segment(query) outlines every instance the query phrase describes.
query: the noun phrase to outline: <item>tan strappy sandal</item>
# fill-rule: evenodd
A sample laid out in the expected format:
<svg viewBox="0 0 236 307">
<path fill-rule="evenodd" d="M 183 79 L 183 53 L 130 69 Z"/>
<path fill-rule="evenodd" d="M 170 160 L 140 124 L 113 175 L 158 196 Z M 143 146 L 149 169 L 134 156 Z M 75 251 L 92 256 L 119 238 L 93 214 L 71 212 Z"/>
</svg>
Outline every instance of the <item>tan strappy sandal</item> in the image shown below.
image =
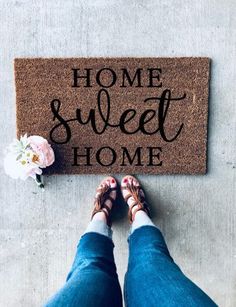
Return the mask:
<svg viewBox="0 0 236 307">
<path fill-rule="evenodd" d="M 110 196 L 110 194 L 111 192 L 116 190 L 117 192 L 117 183 L 114 177 L 108 177 L 110 178 L 116 182 L 116 187 L 111 187 L 105 182 L 104 181 L 103 187 L 98 187 L 96 191 L 98 193 L 96 197 L 95 196 L 94 207 L 91 217 L 91 220 L 96 213 L 100 212 L 104 212 L 107 221 L 107 225 L 111 227 L 112 224 L 110 216 L 111 210 L 111 209 L 113 209 L 104 203 L 109 199 L 112 203 L 112 207 L 113 207 L 115 200 L 116 202 L 116 197 L 115 199 Z"/>
<path fill-rule="evenodd" d="M 125 202 L 128 202 L 129 197 L 133 197 L 134 200 L 132 205 L 130 207 L 129 205 L 128 218 L 131 224 L 132 223 L 134 219 L 136 213 L 141 210 L 147 213 L 147 214 L 150 218 L 150 211 L 149 206 L 145 199 L 144 192 L 138 181 L 135 177 L 128 175 L 130 176 L 125 176 L 122 181 L 124 185 L 124 179 L 128 178 L 132 179 L 130 184 L 129 182 L 125 183 L 125 186 L 121 186 L 121 190 L 125 190 L 130 192 L 124 197 Z M 134 185 L 133 180 L 135 180 L 138 182 L 138 186 Z M 143 195 L 139 192 L 142 190 L 143 191 Z M 133 210 L 131 210 L 135 207 L 137 207 Z"/>
</svg>

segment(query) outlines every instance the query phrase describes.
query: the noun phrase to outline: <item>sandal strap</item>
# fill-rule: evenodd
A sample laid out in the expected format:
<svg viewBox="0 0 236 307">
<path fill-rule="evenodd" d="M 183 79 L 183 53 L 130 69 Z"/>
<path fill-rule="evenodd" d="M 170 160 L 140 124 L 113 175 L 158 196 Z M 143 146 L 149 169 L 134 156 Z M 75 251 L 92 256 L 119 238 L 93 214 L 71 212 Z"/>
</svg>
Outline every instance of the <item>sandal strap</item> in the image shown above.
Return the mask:
<svg viewBox="0 0 236 307">
<path fill-rule="evenodd" d="M 114 197 L 113 199 L 109 194 L 106 199 L 106 200 L 110 200 L 112 203 L 112 205 L 115 201 Z M 108 208 L 110 209 L 109 206 Z M 105 205 L 105 204 L 104 203 L 104 205 Z"/>
<path fill-rule="evenodd" d="M 111 187 L 107 186 L 110 188 L 106 191 L 102 193 L 110 193 L 112 191 L 117 191 L 118 189 L 118 187 Z M 101 187 L 97 188 L 97 192 L 99 193 L 103 191 L 102 190 L 105 188 L 103 187 L 99 188 Z"/>
<path fill-rule="evenodd" d="M 106 209 L 108 213 L 109 214 L 111 210 L 109 206 L 108 206 L 104 203 L 102 208 L 100 209 Z"/>
<path fill-rule="evenodd" d="M 136 213 L 141 210 L 145 212 L 150 216 L 150 212 L 149 207 L 145 199 L 145 196 L 141 195 L 139 191 L 143 188 L 140 185 L 138 186 L 133 185 L 133 183 L 130 184 L 127 184 L 125 187 L 121 187 L 122 190 L 125 190 L 129 191 L 129 192 L 124 199 L 125 199 L 126 203 L 130 197 L 133 197 L 134 201 L 132 205 L 129 207 L 128 216 L 130 223 L 132 223 L 134 219 Z M 137 207 L 132 212 L 132 210 L 135 206 Z"/>
<path fill-rule="evenodd" d="M 110 214 L 105 210 L 103 209 L 105 208 L 102 208 L 98 210 L 94 210 L 92 214 L 91 219 L 92 221 L 93 216 L 97 213 L 99 212 L 103 212 L 105 214 L 107 222 L 107 225 L 111 227 L 111 223 Z"/>
<path fill-rule="evenodd" d="M 128 212 L 128 216 L 130 223 L 132 223 L 136 214 L 138 211 L 142 211 L 146 212 L 149 217 L 150 217 L 150 211 L 148 206 L 146 202 L 141 204 L 138 204 L 134 203 L 130 208 Z M 138 207 L 133 210 L 132 210 L 134 207 Z"/>
<path fill-rule="evenodd" d="M 110 207 L 105 204 L 106 199 L 107 200 L 110 200 L 112 203 L 112 205 L 115 201 L 115 199 L 110 196 L 110 192 L 116 190 L 117 190 L 118 187 L 112 187 L 112 188 L 107 185 L 104 185 L 106 186 L 97 189 L 98 196 L 95 197 L 94 205 L 94 209 L 91 216 L 91 220 L 96 213 L 100 212 L 104 212 L 106 217 L 108 227 L 109 226 L 111 226 L 111 222 L 110 215 L 111 210 Z"/>
<path fill-rule="evenodd" d="M 128 202 L 128 199 L 134 195 L 130 192 L 124 197 L 125 202 Z M 129 191 L 131 190 L 125 186 L 124 186 L 120 188 L 122 189 L 120 190 L 124 190 Z M 138 189 L 138 194 L 141 189 L 142 189 L 141 186 L 136 186 L 134 187 Z M 139 194 L 139 196 L 143 198 L 142 195 Z"/>
<path fill-rule="evenodd" d="M 124 198 L 125 202 L 128 202 L 128 200 L 131 196 L 132 198 L 132 194 L 131 193 L 127 194 Z"/>
<path fill-rule="evenodd" d="M 96 206 L 97 202 L 99 205 L 98 204 L 97 209 L 100 209 L 100 207 L 104 207 L 109 210 L 111 209 L 104 203 L 102 203 L 104 204 L 100 206 L 100 198 L 98 197 L 96 197 L 94 202 Z M 112 203 L 112 205 L 115 201 L 116 200 L 109 195 L 106 196 L 104 201 L 103 197 L 104 199 L 104 195 L 103 194 L 102 200 L 103 202 L 107 200 L 110 200 Z"/>
</svg>

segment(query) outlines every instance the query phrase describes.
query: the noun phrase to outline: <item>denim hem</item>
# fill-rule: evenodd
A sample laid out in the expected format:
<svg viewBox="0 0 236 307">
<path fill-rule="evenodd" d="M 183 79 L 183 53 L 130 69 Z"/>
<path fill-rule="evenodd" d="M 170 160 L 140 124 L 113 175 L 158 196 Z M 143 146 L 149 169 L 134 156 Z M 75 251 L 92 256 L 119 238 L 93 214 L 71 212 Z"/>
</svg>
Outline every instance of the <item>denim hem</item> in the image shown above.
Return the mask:
<svg viewBox="0 0 236 307">
<path fill-rule="evenodd" d="M 92 232 L 87 232 L 85 233 L 81 236 L 79 241 L 77 247 L 79 246 L 80 242 L 82 239 L 83 238 L 87 236 L 94 235 L 100 236 L 102 238 L 100 239 L 107 240 L 111 243 L 112 243 L 112 244 L 114 248 L 114 243 L 112 238 L 106 235 L 99 233 L 100 232 L 90 231 Z"/>
<path fill-rule="evenodd" d="M 127 242 L 129 242 L 131 237 L 135 234 L 136 236 L 136 232 L 141 230 L 145 228 L 145 229 L 149 227 L 157 229 L 159 231 L 160 231 L 158 227 L 154 225 L 143 225 L 137 228 L 132 232 L 131 228 L 129 231 L 129 234 L 127 240 Z"/>
<path fill-rule="evenodd" d="M 113 232 L 111 228 L 105 222 L 101 220 L 92 220 L 88 225 L 84 233 L 92 232 L 96 232 L 97 233 L 102 234 L 111 238 L 112 239 Z"/>
</svg>

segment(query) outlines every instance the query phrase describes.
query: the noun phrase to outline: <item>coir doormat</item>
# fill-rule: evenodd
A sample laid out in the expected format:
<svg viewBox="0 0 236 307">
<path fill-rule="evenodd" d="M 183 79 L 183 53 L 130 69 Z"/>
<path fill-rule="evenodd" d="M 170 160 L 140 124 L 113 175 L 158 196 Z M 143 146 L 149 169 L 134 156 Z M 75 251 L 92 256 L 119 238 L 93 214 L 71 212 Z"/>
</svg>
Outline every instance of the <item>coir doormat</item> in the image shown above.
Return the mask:
<svg viewBox="0 0 236 307">
<path fill-rule="evenodd" d="M 30 135 L 40 135 L 48 139 L 55 152 L 56 162 L 50 167 L 46 169 L 46 174 L 114 173 L 182 174 L 204 174 L 206 170 L 206 155 L 207 133 L 209 66 L 209 58 L 25 58 L 15 60 L 17 137 L 26 133 Z"/>
</svg>

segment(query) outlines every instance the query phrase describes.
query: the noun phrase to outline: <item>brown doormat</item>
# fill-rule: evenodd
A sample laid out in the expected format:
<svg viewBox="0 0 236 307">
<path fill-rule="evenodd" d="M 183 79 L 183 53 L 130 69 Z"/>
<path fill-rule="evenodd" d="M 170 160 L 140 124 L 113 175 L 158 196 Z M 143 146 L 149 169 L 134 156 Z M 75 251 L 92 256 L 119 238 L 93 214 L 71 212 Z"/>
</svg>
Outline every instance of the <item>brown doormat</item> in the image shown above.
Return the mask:
<svg viewBox="0 0 236 307">
<path fill-rule="evenodd" d="M 178 174 L 206 174 L 206 155 L 207 133 L 209 66 L 210 60 L 206 58 L 31 58 L 15 59 L 16 105 L 17 137 L 26 133 L 30 135 L 40 135 L 48 139 L 55 151 L 56 162 L 46 170 L 45 174 L 119 173 Z"/>
</svg>

